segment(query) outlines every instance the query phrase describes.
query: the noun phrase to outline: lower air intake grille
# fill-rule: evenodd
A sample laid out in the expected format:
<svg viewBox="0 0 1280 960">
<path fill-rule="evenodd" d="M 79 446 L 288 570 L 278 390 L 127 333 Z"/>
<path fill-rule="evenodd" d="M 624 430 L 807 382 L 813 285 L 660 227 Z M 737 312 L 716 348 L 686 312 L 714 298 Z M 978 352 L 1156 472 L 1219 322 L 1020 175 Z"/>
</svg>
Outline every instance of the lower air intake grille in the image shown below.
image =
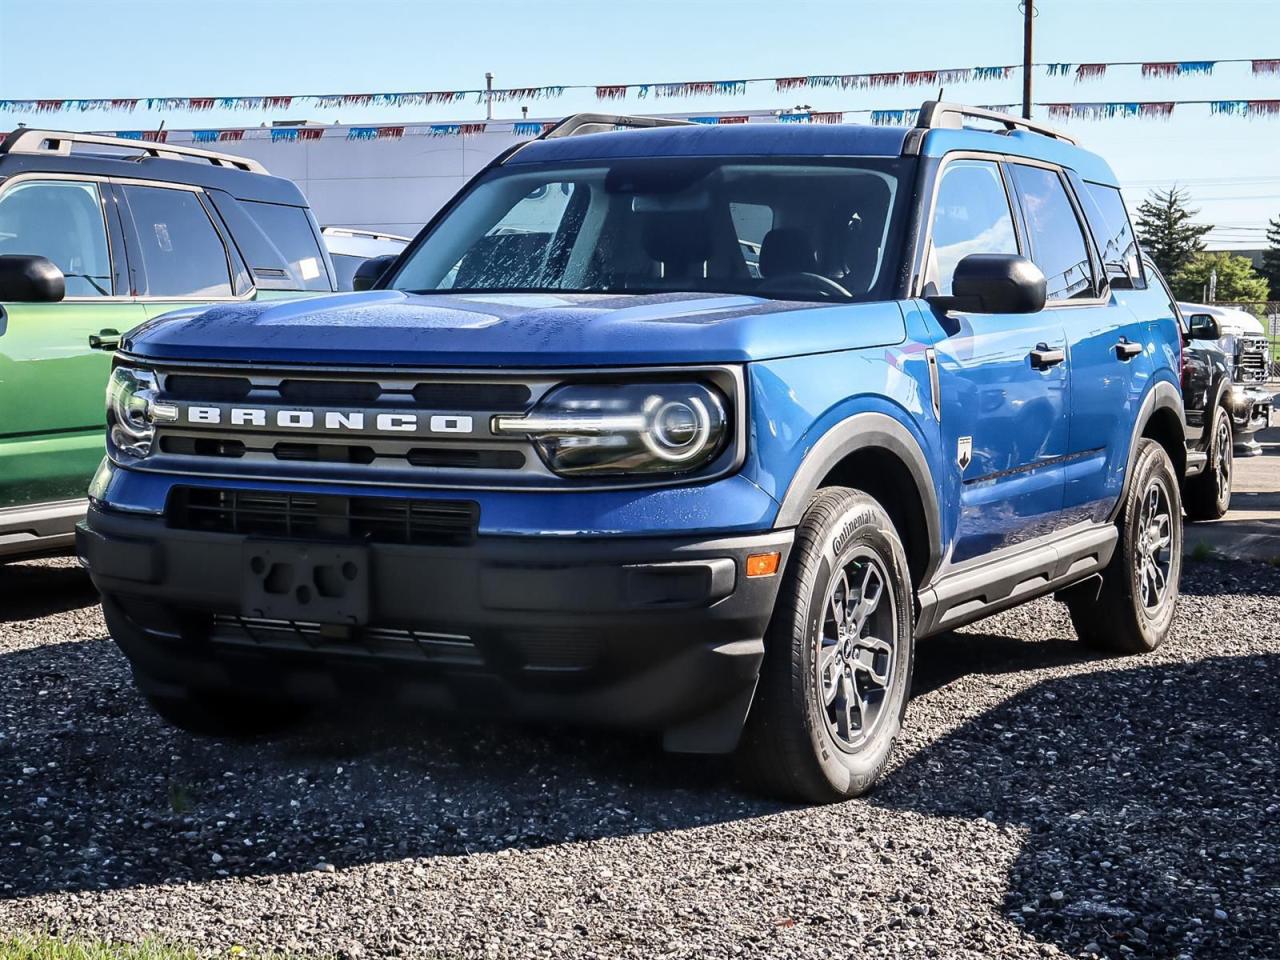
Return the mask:
<svg viewBox="0 0 1280 960">
<path fill-rule="evenodd" d="M 353 539 L 381 543 L 435 545 L 462 545 L 474 541 L 478 521 L 478 505 L 470 501 L 454 501 L 332 496 L 190 487 L 177 487 L 171 493 L 167 513 L 168 525 L 174 528 L 210 532 L 298 539 Z"/>
</svg>

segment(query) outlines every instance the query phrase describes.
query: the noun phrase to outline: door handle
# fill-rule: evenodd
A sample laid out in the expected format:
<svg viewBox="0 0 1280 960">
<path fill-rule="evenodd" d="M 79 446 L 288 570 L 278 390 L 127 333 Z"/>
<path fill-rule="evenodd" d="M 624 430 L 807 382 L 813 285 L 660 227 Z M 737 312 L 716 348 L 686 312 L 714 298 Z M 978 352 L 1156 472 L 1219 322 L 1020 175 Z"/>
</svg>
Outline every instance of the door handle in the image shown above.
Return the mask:
<svg viewBox="0 0 1280 960">
<path fill-rule="evenodd" d="M 1143 350 L 1143 344 L 1129 341 L 1125 338 L 1116 343 L 1115 348 L 1118 358 L 1123 361 L 1128 361 L 1140 354 Z"/>
<path fill-rule="evenodd" d="M 1065 350 L 1059 349 L 1051 349 L 1044 343 L 1040 343 L 1030 354 L 1031 365 L 1034 369 L 1045 370 L 1064 362 L 1066 358 Z"/>
<path fill-rule="evenodd" d="M 88 339 L 89 347 L 94 350 L 115 351 L 120 347 L 121 335 L 117 329 L 104 329 L 95 334 L 90 334 Z"/>
</svg>

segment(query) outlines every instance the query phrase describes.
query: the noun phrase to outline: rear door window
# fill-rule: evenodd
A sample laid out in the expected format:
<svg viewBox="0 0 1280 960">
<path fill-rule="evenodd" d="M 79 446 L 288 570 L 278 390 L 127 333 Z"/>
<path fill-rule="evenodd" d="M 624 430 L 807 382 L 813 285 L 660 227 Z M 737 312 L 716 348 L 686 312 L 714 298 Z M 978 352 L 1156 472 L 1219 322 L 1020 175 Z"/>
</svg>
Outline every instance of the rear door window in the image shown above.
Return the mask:
<svg viewBox="0 0 1280 960">
<path fill-rule="evenodd" d="M 1077 299 L 1090 299 L 1096 296 L 1092 264 L 1084 234 L 1060 173 L 1056 170 L 1013 163 L 1011 169 L 1027 226 L 1031 257 L 1047 278 L 1047 298 L 1050 302 Z"/>
<path fill-rule="evenodd" d="M 229 260 L 226 248 L 197 193 L 188 190 L 132 185 L 124 185 L 122 189 L 134 225 L 143 271 L 135 283 L 139 295 L 166 298 L 214 299 L 233 297 Z"/>
</svg>

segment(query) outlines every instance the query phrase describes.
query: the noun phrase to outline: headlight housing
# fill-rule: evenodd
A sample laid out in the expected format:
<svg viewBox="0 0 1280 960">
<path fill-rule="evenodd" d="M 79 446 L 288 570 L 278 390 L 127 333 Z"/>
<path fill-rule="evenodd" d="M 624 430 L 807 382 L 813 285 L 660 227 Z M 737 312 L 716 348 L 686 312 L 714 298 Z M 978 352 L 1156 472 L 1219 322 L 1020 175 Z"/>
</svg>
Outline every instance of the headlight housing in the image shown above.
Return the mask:
<svg viewBox="0 0 1280 960">
<path fill-rule="evenodd" d="M 645 384 L 577 383 L 552 389 L 527 416 L 495 416 L 492 427 L 496 435 L 528 435 L 551 471 L 563 476 L 596 475 L 677 474 L 695 471 L 711 463 L 724 450 L 729 431 L 729 419 L 722 394 L 710 385 L 693 382 L 660 382 Z"/>
<path fill-rule="evenodd" d="M 166 409 L 172 409 L 168 404 L 157 404 L 159 388 L 155 373 L 126 366 L 116 366 L 109 379 L 106 396 L 108 436 L 113 450 L 130 457 L 141 458 L 150 455 L 154 439 L 156 419 L 173 419 L 164 415 Z"/>
</svg>

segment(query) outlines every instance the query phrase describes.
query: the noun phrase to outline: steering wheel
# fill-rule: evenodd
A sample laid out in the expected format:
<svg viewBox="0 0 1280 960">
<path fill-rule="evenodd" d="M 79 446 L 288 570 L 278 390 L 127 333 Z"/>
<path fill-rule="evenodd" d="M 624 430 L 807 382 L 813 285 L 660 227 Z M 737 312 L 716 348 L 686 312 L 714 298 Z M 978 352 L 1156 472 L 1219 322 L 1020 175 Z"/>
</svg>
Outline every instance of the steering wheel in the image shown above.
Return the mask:
<svg viewBox="0 0 1280 960">
<path fill-rule="evenodd" d="M 804 286 L 825 297 L 836 297 L 852 299 L 852 293 L 839 283 L 825 275 L 809 272 L 790 273 L 767 279 L 756 288 L 762 292 L 778 292 L 782 293 Z"/>
</svg>

